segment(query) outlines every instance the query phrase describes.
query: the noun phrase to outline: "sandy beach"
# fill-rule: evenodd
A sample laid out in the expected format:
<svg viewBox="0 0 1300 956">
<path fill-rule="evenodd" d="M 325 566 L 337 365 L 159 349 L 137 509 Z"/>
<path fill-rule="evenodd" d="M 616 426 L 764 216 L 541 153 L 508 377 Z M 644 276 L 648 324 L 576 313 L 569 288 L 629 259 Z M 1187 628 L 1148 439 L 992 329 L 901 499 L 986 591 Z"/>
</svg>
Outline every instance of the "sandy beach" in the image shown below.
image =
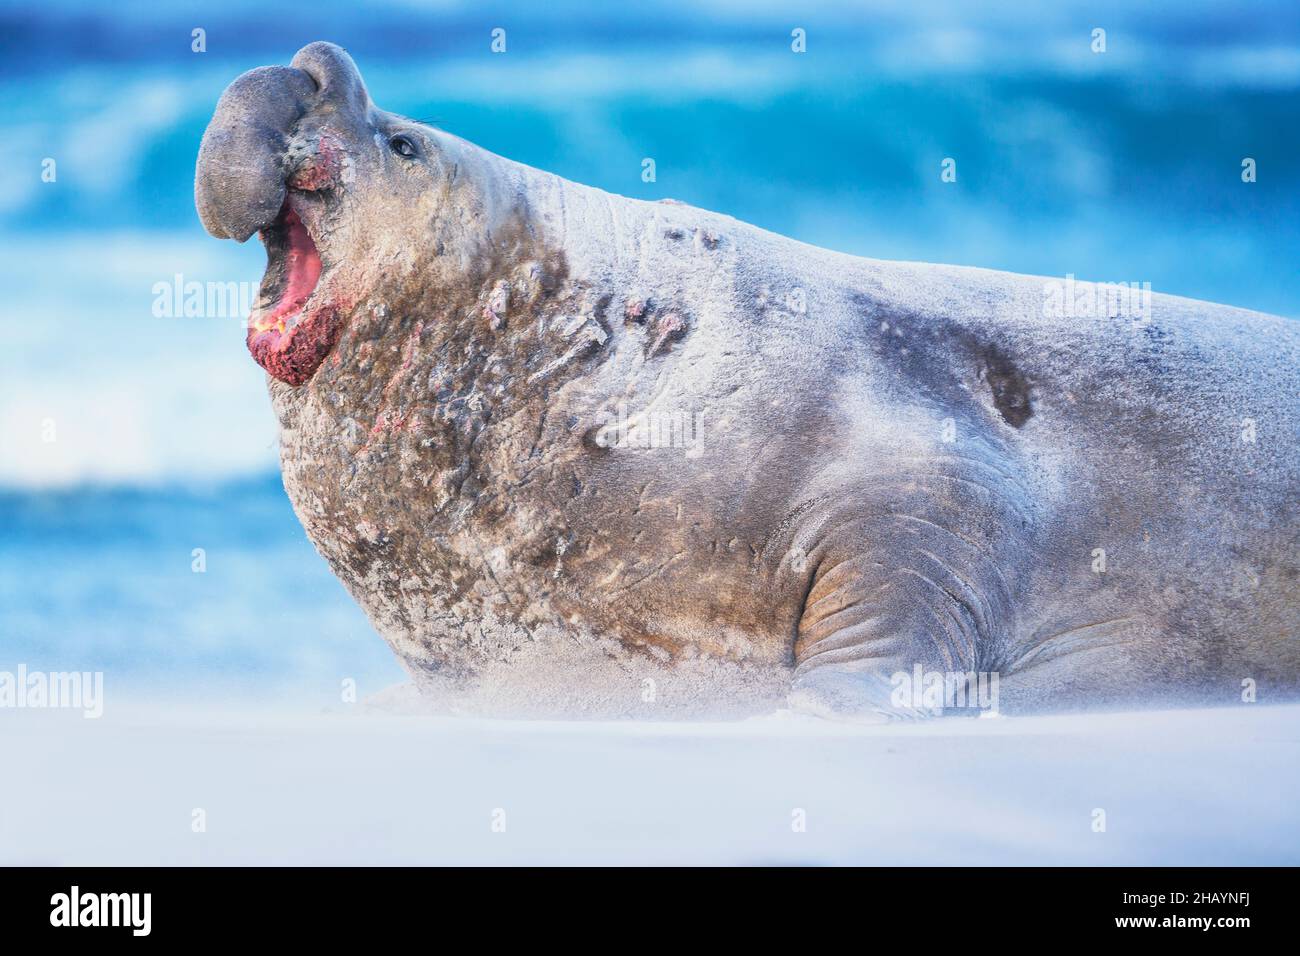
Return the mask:
<svg viewBox="0 0 1300 956">
<path fill-rule="evenodd" d="M 923 864 L 1294 864 L 1299 862 L 1300 706 L 1249 705 L 1228 709 L 1027 718 L 961 719 L 878 727 L 854 727 L 781 713 L 734 723 L 561 723 L 397 716 L 363 703 L 347 711 L 311 713 L 195 710 L 139 704 L 109 706 L 97 721 L 66 710 L 5 713 L 0 752 L 8 783 L 0 792 L 0 864 L 305 864 Z M 1097 809 L 1105 812 L 1105 832 L 1094 830 Z"/>
</svg>

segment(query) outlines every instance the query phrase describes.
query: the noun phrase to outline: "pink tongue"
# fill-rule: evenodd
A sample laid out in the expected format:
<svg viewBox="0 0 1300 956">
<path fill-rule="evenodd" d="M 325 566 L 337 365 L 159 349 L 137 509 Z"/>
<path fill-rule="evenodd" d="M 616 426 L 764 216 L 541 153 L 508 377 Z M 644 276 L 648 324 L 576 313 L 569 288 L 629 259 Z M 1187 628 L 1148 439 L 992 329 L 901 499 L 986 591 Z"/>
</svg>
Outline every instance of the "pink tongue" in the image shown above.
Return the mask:
<svg viewBox="0 0 1300 956">
<path fill-rule="evenodd" d="M 294 211 L 286 210 L 284 221 L 288 231 L 289 247 L 286 256 L 287 283 L 280 300 L 269 318 L 274 322 L 300 310 L 316 286 L 322 267 L 318 252 L 307 231 Z"/>
</svg>

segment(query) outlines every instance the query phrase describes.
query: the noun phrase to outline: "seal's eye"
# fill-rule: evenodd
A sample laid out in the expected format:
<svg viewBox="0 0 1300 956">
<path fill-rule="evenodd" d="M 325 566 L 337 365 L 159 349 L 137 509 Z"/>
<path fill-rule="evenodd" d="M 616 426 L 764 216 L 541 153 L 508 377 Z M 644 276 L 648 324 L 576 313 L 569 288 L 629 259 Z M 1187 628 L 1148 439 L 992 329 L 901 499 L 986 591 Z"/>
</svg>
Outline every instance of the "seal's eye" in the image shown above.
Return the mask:
<svg viewBox="0 0 1300 956">
<path fill-rule="evenodd" d="M 391 149 L 397 154 L 406 158 L 414 158 L 417 153 L 415 145 L 409 137 L 399 134 L 390 138 L 389 143 Z"/>
</svg>

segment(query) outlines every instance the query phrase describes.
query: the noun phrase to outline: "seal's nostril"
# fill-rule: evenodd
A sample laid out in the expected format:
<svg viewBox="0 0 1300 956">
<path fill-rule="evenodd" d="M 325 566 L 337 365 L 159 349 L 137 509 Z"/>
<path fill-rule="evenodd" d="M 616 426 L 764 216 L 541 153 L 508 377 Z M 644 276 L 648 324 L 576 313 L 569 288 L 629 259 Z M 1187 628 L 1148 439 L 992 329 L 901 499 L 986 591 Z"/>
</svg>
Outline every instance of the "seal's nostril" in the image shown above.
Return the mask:
<svg viewBox="0 0 1300 956">
<path fill-rule="evenodd" d="M 288 178 L 290 188 L 305 192 L 317 192 L 334 188 L 340 180 L 342 165 L 343 148 L 338 140 L 326 135 L 321 135 L 314 151 L 298 162 Z"/>
</svg>

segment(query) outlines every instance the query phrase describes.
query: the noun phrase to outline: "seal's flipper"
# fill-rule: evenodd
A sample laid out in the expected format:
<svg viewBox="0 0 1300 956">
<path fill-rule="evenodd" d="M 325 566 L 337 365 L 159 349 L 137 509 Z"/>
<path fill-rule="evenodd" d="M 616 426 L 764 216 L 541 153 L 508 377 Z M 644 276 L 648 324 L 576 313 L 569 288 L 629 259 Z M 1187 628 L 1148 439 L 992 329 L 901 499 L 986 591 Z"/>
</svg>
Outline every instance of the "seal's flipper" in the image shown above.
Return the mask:
<svg viewBox="0 0 1300 956">
<path fill-rule="evenodd" d="M 953 592 L 954 576 L 930 565 L 938 562 L 921 561 L 922 567 L 900 567 L 862 556 L 834 565 L 815 582 L 800 623 L 790 701 L 795 708 L 840 717 L 869 717 L 875 714 L 900 717 L 931 716 L 936 712 L 912 692 L 913 675 L 918 665 L 924 674 L 975 671 L 979 634 L 968 600 Z"/>
<path fill-rule="evenodd" d="M 813 555 L 817 562 L 798 627 L 790 704 L 794 709 L 853 719 L 931 716 L 950 708 L 953 703 L 926 693 L 928 681 L 960 681 L 960 675 L 996 671 L 1012 618 L 1010 588 L 996 564 L 989 504 L 943 497 L 921 504 L 914 496 L 910 504 L 839 524 Z"/>
</svg>

